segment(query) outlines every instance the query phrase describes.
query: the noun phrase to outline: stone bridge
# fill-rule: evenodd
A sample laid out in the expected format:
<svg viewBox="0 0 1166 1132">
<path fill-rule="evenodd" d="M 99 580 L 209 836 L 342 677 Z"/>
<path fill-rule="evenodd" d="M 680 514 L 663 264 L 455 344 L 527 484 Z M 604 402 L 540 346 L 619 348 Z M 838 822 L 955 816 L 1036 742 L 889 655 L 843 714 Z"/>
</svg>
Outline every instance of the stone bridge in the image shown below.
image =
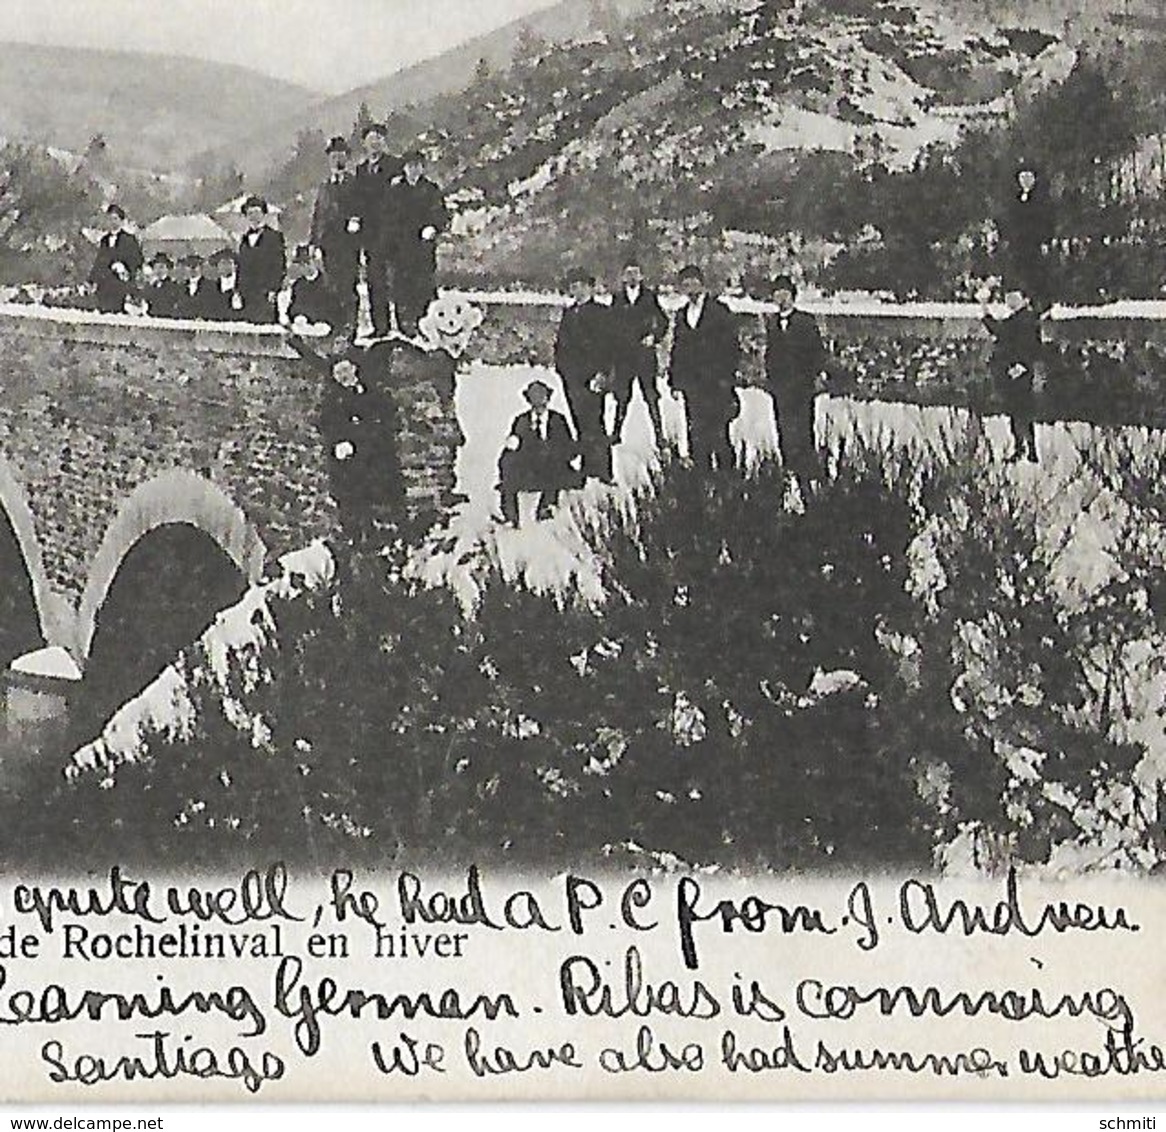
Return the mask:
<svg viewBox="0 0 1166 1132">
<path fill-rule="evenodd" d="M 271 559 L 331 533 L 334 517 L 315 417 L 324 372 L 300 359 L 279 327 L 217 326 L 54 309 L 0 306 L 0 664 L 28 674 L 79 679 L 103 659 L 108 668 L 146 669 L 195 637 L 211 616 L 260 578 Z M 426 462 L 452 464 L 451 453 L 407 444 L 419 431 L 403 426 L 407 477 L 429 482 Z"/>
<path fill-rule="evenodd" d="M 297 357 L 280 327 L 213 327 L 76 311 L 8 306 L 0 310 L 0 665 L 50 650 L 64 674 L 78 678 L 104 656 L 111 667 L 133 663 L 126 650 L 174 649 L 190 641 L 212 613 L 262 576 L 267 561 L 329 533 L 334 521 L 314 419 L 322 375 Z M 851 338 L 966 338 L 980 333 L 976 308 L 923 304 L 913 307 L 868 304 L 825 305 L 817 311 L 836 344 Z M 558 314 L 549 303 L 511 296 L 477 295 L 494 313 L 471 353 L 491 355 L 516 321 L 527 321 L 531 361 L 546 353 Z M 1134 308 L 1061 313 L 1052 325 L 1059 336 L 1160 337 L 1163 311 L 1157 303 Z M 444 449 L 431 447 L 418 457 L 419 474 L 439 474 Z M 184 604 L 194 612 L 170 624 L 169 635 L 156 628 Z"/>
</svg>

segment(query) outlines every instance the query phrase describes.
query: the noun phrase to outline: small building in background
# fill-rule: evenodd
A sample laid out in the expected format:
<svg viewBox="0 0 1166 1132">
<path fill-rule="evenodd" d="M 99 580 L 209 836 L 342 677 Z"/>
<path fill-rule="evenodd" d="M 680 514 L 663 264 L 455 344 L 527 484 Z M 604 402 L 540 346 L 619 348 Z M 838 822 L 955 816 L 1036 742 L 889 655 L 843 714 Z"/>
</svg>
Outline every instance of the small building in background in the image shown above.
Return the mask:
<svg viewBox="0 0 1166 1132">
<path fill-rule="evenodd" d="M 165 215 L 141 230 L 141 238 L 147 255 L 163 252 L 173 257 L 196 254 L 204 258 L 218 251 L 233 248 L 236 241 L 234 235 L 214 218 L 206 214 Z"/>
</svg>

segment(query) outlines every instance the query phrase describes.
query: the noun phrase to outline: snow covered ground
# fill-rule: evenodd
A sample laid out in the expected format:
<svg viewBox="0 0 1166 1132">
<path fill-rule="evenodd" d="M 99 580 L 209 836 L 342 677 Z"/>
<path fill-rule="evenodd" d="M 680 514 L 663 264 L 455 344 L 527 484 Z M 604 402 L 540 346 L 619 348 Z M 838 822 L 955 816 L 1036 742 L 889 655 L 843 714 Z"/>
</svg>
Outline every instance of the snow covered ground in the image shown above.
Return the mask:
<svg viewBox="0 0 1166 1132">
<path fill-rule="evenodd" d="M 1057 547 L 1055 584 L 1067 610 L 1089 602 L 1096 589 L 1122 570 L 1120 536 L 1125 505 L 1094 480 L 1082 455 L 1117 447 L 1166 460 L 1166 434 L 1142 428 L 1102 429 L 1072 422 L 1038 426 L 1040 464 L 1010 464 L 1011 434 L 1005 418 L 981 419 L 961 409 L 823 397 L 817 403 L 819 445 L 834 458 L 858 446 L 912 466 L 946 460 L 952 452 L 978 447 L 991 488 L 1034 509 L 1043 538 Z M 497 459 L 513 417 L 525 409 L 521 390 L 536 376 L 553 386 L 552 407 L 566 411 L 560 382 L 554 371 L 530 366 L 497 367 L 468 362 L 458 382 L 457 409 L 467 440 L 458 463 L 459 487 L 470 499 L 414 568 L 432 584 L 449 584 L 470 605 L 476 594 L 476 570 L 485 559 L 501 568 L 504 575 L 535 589 L 577 589 L 587 600 L 602 601 L 597 563 L 580 530 L 580 520 L 599 506 L 630 506 L 631 490 L 644 480 L 656 453 L 648 417 L 638 392 L 634 398 L 623 442 L 615 451 L 616 485 L 568 493 L 558 513 L 546 522 L 533 519 L 534 497 L 524 497 L 522 527 L 513 531 L 494 520 Z M 228 669 L 247 687 L 262 681 L 276 626 L 266 602 L 328 583 L 333 563 L 326 549 L 318 546 L 282 561 L 279 577 L 251 590 L 237 607 L 221 614 L 203 639 L 198 667 L 220 687 L 226 687 Z M 74 755 L 70 770 L 111 776 L 119 764 L 137 760 L 149 733 L 189 736 L 195 720 L 179 667 L 173 667 L 114 717 L 99 740 Z M 1156 797 L 1155 785 L 1166 781 L 1166 733 L 1157 709 L 1166 699 L 1166 676 L 1155 667 L 1155 648 L 1138 645 L 1126 697 L 1131 709 L 1123 725 L 1127 736 L 1148 744 L 1149 752 L 1137 772 L 1142 799 Z M 770 456 L 778 450 L 779 422 L 765 392 L 741 390 L 742 413 L 730 432 L 747 461 Z M 665 391 L 662 408 L 668 441 L 684 450 L 683 404 Z M 226 703 L 227 717 L 255 742 L 264 742 L 264 721 L 250 717 L 243 702 Z M 1071 842 L 1052 864 L 1074 872 L 1103 854 L 1094 843 L 1080 853 Z M 974 847 L 970 838 L 949 847 L 947 867 L 956 872 L 973 868 Z M 1109 822 L 1106 835 L 1118 853 L 1122 825 Z"/>
</svg>

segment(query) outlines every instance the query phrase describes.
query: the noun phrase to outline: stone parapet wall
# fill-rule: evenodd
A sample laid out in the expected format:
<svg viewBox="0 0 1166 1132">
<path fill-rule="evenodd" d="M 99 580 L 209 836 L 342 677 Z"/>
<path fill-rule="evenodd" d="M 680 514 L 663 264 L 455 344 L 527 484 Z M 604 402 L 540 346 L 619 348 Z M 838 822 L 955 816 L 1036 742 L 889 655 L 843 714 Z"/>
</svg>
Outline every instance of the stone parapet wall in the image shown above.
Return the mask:
<svg viewBox="0 0 1166 1132">
<path fill-rule="evenodd" d="M 238 509 L 254 531 L 254 543 L 270 554 L 286 553 L 330 532 L 334 518 L 315 427 L 321 377 L 300 362 L 277 327 L 213 327 L 149 319 L 0 307 L 0 453 L 11 489 L 27 503 L 45 582 L 58 604 L 79 610 L 96 560 L 118 560 L 129 548 L 108 545 L 117 531 L 136 532 L 165 521 L 194 521 L 217 529 L 207 531 L 221 543 L 232 540 Z M 204 500 L 194 500 L 189 481 L 167 480 L 160 489 L 145 490 L 179 470 L 207 484 Z M 85 630 L 74 626 L 58 643 L 75 650 Z M 263 554 L 249 554 L 248 567 L 253 573 Z M 125 512 L 142 509 L 141 523 Z M 166 491 L 192 497 L 167 500 Z"/>
</svg>

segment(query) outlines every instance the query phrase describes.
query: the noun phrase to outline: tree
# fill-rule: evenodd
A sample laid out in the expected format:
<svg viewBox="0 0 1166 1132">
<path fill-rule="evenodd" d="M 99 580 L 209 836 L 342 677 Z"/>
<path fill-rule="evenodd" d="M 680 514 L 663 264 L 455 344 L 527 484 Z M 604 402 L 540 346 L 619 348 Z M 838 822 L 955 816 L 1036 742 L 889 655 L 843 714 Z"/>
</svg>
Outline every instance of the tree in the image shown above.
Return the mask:
<svg viewBox="0 0 1166 1132">
<path fill-rule="evenodd" d="M 374 123 L 373 115 L 367 101 L 361 101 L 351 134 L 350 139 L 354 145 L 359 145 L 368 126 Z"/>
<path fill-rule="evenodd" d="M 317 128 L 299 130 L 293 152 L 271 183 L 271 192 L 283 199 L 290 199 L 299 194 L 311 192 L 327 175 L 328 165 L 325 153 L 326 139 L 323 131 Z"/>
<path fill-rule="evenodd" d="M 513 67 L 520 71 L 528 71 L 536 68 L 549 49 L 549 41 L 535 30 L 528 22 L 524 22 L 519 29 L 513 54 Z"/>
<path fill-rule="evenodd" d="M 610 41 L 617 37 L 622 28 L 623 22 L 619 12 L 610 0 L 590 0 L 588 19 L 589 30 L 593 33 L 601 35 Z"/>
<path fill-rule="evenodd" d="M 197 179 L 196 187 L 191 199 L 192 209 L 199 211 L 212 211 L 242 194 L 245 187 L 245 178 L 241 171 L 231 162 L 225 165 L 205 170 Z"/>
<path fill-rule="evenodd" d="M 4 282 L 61 285 L 79 281 L 87 271 L 90 252 L 80 230 L 93 220 L 102 202 L 97 186 L 83 171 L 70 171 L 44 151 L 30 146 L 9 145 L 0 150 L 0 277 Z"/>
</svg>

